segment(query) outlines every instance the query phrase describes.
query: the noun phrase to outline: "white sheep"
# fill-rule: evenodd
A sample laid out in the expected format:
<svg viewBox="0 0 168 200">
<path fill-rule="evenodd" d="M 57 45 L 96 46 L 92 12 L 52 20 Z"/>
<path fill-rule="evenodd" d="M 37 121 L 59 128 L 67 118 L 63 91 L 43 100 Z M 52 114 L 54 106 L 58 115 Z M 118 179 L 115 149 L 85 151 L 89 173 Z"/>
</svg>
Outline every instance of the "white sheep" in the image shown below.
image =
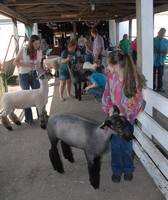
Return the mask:
<svg viewBox="0 0 168 200">
<path fill-rule="evenodd" d="M 58 77 L 59 76 L 59 72 L 57 71 L 59 71 L 59 67 L 61 63 L 61 57 L 59 56 L 49 56 L 51 57 L 48 56 L 44 61 L 44 63 L 45 69 L 50 71 L 52 69 L 56 70 L 55 71 L 55 76 Z"/>
<path fill-rule="evenodd" d="M 92 64 L 89 62 L 85 62 L 83 65 L 83 69 L 91 69 L 95 71 L 96 71 L 96 70 L 98 66 L 98 64 L 96 63 Z"/>
<path fill-rule="evenodd" d="M 45 129 L 48 118 L 47 113 L 45 109 L 45 107 L 48 101 L 48 90 L 49 92 L 48 83 L 48 79 L 47 75 L 49 75 L 45 72 L 44 72 L 40 74 L 39 78 L 40 84 L 40 89 L 24 90 L 9 93 L 5 93 L 2 98 L 2 112 L 1 119 L 2 123 L 8 130 L 12 130 L 12 126 L 7 116 L 9 113 L 9 118 L 17 125 L 21 125 L 21 123 L 19 119 L 14 112 L 15 108 L 19 109 L 23 109 L 35 106 L 38 110 L 40 123 L 41 124 L 41 128 Z"/>
</svg>

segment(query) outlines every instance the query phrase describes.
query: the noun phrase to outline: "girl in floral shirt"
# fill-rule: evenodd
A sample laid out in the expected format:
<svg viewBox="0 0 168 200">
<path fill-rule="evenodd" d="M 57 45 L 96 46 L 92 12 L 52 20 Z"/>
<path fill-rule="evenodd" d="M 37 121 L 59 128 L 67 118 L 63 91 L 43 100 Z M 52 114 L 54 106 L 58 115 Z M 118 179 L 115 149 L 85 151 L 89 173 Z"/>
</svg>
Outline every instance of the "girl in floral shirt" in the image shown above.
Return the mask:
<svg viewBox="0 0 168 200">
<path fill-rule="evenodd" d="M 102 99 L 102 110 L 110 116 L 113 114 L 113 106 L 116 105 L 120 111 L 120 115 L 124 115 L 129 122 L 134 126 L 135 120 L 142 110 L 143 108 L 143 102 L 142 89 L 145 85 L 145 81 L 142 75 L 134 64 L 130 56 L 126 54 L 119 50 L 111 52 L 108 58 L 110 72 L 108 73 L 106 87 Z M 111 139 L 111 165 L 113 174 L 112 177 L 112 181 L 119 183 L 121 178 L 122 173 L 124 173 L 124 180 L 131 181 L 133 177 L 134 166 L 133 163 L 133 154 L 132 141 L 127 141 L 119 135 L 113 135 Z"/>
</svg>

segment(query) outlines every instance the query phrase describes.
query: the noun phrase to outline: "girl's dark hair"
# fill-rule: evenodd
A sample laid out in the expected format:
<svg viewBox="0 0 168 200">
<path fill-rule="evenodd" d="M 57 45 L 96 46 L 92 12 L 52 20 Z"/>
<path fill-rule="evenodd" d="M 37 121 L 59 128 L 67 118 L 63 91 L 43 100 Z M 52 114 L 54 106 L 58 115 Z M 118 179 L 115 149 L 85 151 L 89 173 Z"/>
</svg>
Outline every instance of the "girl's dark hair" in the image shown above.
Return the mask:
<svg viewBox="0 0 168 200">
<path fill-rule="evenodd" d="M 86 70 L 84 73 L 84 77 L 86 77 L 90 76 L 93 72 L 90 70 Z"/>
<path fill-rule="evenodd" d="M 108 62 L 114 65 L 119 64 L 121 68 L 124 68 L 124 92 L 125 96 L 129 98 L 133 97 L 137 94 L 138 90 L 138 89 L 143 90 L 141 89 L 145 87 L 145 81 L 144 77 L 140 71 L 139 72 L 137 65 L 136 67 L 130 55 L 126 54 L 124 54 L 121 50 L 118 50 L 111 52 L 108 57 Z"/>
<path fill-rule="evenodd" d="M 40 39 L 38 35 L 32 35 L 30 38 L 27 49 L 27 55 L 29 55 L 31 59 L 33 59 L 35 54 L 35 50 L 33 46 L 33 43 L 38 40 L 40 41 Z"/>
</svg>

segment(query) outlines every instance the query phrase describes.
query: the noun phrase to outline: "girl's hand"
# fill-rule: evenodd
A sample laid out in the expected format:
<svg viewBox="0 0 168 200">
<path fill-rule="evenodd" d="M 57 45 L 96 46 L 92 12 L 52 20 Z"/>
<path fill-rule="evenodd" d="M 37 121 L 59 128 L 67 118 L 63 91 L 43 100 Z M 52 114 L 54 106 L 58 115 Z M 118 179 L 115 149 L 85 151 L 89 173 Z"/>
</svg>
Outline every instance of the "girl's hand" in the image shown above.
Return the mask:
<svg viewBox="0 0 168 200">
<path fill-rule="evenodd" d="M 89 90 L 89 86 L 88 86 L 84 89 L 85 91 Z"/>
<path fill-rule="evenodd" d="M 34 66 L 35 68 L 34 63 L 29 63 L 31 64 L 26 64 L 24 65 L 31 67 L 29 68 L 34 68 Z"/>
<path fill-rule="evenodd" d="M 112 116 L 114 111 L 113 107 L 112 106 L 109 110 L 109 116 Z"/>
</svg>

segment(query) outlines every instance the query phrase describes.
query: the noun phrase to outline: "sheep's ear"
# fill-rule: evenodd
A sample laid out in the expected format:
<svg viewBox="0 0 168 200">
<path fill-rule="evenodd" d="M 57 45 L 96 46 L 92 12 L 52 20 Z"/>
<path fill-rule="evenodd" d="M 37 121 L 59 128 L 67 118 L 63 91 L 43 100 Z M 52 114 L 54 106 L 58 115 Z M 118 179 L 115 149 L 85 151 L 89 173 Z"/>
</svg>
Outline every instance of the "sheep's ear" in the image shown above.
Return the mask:
<svg viewBox="0 0 168 200">
<path fill-rule="evenodd" d="M 105 125 L 104 121 L 100 127 L 102 129 L 104 129 L 106 125 Z"/>
<path fill-rule="evenodd" d="M 106 127 L 110 127 L 112 123 L 111 120 L 111 118 L 109 116 L 105 121 L 105 123 L 104 121 L 100 127 L 102 129 L 104 129 Z"/>
<path fill-rule="evenodd" d="M 114 111 L 113 114 L 115 114 L 119 115 L 120 113 L 120 112 L 119 108 L 115 105 L 113 107 Z"/>
</svg>

